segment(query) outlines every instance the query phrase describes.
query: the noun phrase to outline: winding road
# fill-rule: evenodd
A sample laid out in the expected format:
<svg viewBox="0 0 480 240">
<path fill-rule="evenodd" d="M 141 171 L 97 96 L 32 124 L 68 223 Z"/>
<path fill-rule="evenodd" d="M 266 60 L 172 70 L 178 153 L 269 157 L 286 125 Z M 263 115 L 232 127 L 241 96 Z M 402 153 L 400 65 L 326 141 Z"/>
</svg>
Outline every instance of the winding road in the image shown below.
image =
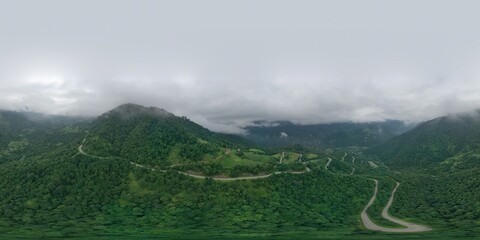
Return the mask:
<svg viewBox="0 0 480 240">
<path fill-rule="evenodd" d="M 378 180 L 372 179 L 375 183 L 374 194 L 361 213 L 361 219 L 363 223 L 366 228 L 374 231 L 378 231 L 396 233 L 408 233 L 423 232 L 433 230 L 429 227 L 412 223 L 395 218 L 391 216 L 388 212 L 389 209 L 392 204 L 394 199 L 394 195 L 400 185 L 399 181 L 396 183 L 396 187 L 393 190 L 389 200 L 382 212 L 382 217 L 392 222 L 396 223 L 405 227 L 406 228 L 393 228 L 383 227 L 376 224 L 368 217 L 367 211 L 374 202 L 376 198 L 378 191 Z"/>
<path fill-rule="evenodd" d="M 303 171 L 280 171 L 268 174 L 262 175 L 251 176 L 239 177 L 211 177 L 200 175 L 193 174 L 185 172 L 180 171 L 176 171 L 174 172 L 188 176 L 199 179 L 205 179 L 210 178 L 214 180 L 223 181 L 249 180 L 252 180 L 266 178 L 271 176 L 274 175 L 287 173 L 292 174 L 302 174 L 307 173 L 311 171 L 310 168 L 306 167 L 307 168 Z M 152 171 L 165 172 L 167 172 L 167 170 L 158 169 L 144 165 L 131 161 L 130 160 L 130 164 L 134 166 Z M 89 154 L 83 151 L 83 144 L 85 143 L 86 139 L 86 137 L 79 146 L 78 148 L 78 152 L 83 155 L 95 158 L 102 159 L 107 157 L 102 157 Z M 283 160 L 284 151 L 282 154 L 282 158 Z"/>
<path fill-rule="evenodd" d="M 344 156 L 343 156 L 341 161 L 343 162 L 345 158 L 347 155 L 347 153 L 345 153 Z"/>
<path fill-rule="evenodd" d="M 332 160 L 333 159 L 329 157 L 328 160 L 327 164 L 325 166 L 325 170 L 328 170 L 328 167 Z"/>
<path fill-rule="evenodd" d="M 103 157 L 92 155 L 89 154 L 84 152 L 83 149 L 83 144 L 85 143 L 86 139 L 87 138 L 84 138 L 81 144 L 78 148 L 79 153 L 83 154 L 84 155 L 92 157 L 101 159 L 103 158 L 105 157 Z"/>
<path fill-rule="evenodd" d="M 175 171 L 175 172 L 188 176 L 199 179 L 205 179 L 210 178 L 214 180 L 223 181 L 247 180 L 249 180 L 260 179 L 269 177 L 273 175 L 280 174 L 288 173 L 291 174 L 303 174 L 311 171 L 308 167 L 303 171 L 292 171 L 288 172 L 278 171 L 273 173 L 262 175 L 251 176 L 239 177 L 212 177 L 200 175 L 179 171 Z M 157 169 L 140 164 L 134 162 L 129 163 L 135 166 L 153 171 L 166 172 L 168 172 L 165 170 Z"/>
<path fill-rule="evenodd" d="M 406 228 L 393 228 L 383 227 L 376 224 L 369 218 L 367 211 L 375 201 L 378 191 L 378 179 L 371 179 L 375 182 L 375 186 L 373 195 L 361 213 L 361 220 L 366 228 L 374 231 L 378 231 L 396 233 L 408 233 L 423 232 L 432 230 L 430 227 L 416 224 L 401 220 L 391 216 L 388 211 L 392 204 L 394 199 L 394 196 L 401 183 L 397 182 L 395 187 L 392 192 L 389 200 L 382 212 L 382 217 L 390 221 L 405 227 Z M 179 171 L 174 172 L 199 179 L 205 179 L 210 178 L 214 180 L 221 181 L 251 180 L 266 178 L 274 175 L 287 173 L 294 174 L 303 174 L 311 171 L 307 166 L 304 171 L 280 172 L 280 171 L 264 175 L 251 176 L 228 178 L 230 177 L 210 177 Z M 167 170 L 158 169 L 147 166 L 130 161 L 130 164 L 137 167 L 147 169 L 151 171 L 167 172 Z M 82 143 L 78 148 L 78 153 L 88 156 L 100 159 L 107 158 L 88 154 L 83 151 L 83 145 L 87 139 L 83 139 Z M 328 167 L 332 160 L 329 156 L 325 169 L 328 170 Z M 353 157 L 353 163 L 356 158 Z M 353 167 L 352 175 L 355 169 Z M 282 153 L 282 159 L 284 154 Z"/>
</svg>

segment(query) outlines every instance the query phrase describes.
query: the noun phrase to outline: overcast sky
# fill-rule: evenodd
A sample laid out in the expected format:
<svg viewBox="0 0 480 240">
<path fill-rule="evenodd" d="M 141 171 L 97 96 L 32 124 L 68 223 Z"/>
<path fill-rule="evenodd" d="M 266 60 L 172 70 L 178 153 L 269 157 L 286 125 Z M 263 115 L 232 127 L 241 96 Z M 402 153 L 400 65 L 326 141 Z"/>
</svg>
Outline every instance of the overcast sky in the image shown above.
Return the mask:
<svg viewBox="0 0 480 240">
<path fill-rule="evenodd" d="M 178 115 L 184 115 L 214 130 L 235 131 L 235 127 L 253 120 L 290 120 L 301 123 L 313 123 L 341 121 L 371 121 L 389 119 L 420 121 L 448 113 L 480 109 L 480 1 L 403 0 L 393 1 L 342 0 L 322 1 L 238 0 L 194 1 L 98 1 L 19 1 L 0 2 L 0 108 L 74 115 L 98 115 L 120 104 L 128 102 L 163 108 Z"/>
</svg>

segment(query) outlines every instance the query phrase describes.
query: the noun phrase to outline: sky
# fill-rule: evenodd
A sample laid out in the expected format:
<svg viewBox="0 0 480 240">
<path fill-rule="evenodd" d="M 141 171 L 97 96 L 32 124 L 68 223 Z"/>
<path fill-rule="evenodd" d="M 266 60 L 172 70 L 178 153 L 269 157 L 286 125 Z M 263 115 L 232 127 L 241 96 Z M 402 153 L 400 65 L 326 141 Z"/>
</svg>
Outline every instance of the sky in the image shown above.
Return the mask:
<svg viewBox="0 0 480 240">
<path fill-rule="evenodd" d="M 0 109 L 25 110 L 54 114 L 95 116 L 126 102 L 163 108 L 177 115 L 186 116 L 214 131 L 235 132 L 253 120 L 288 120 L 302 124 L 348 121 L 360 122 L 393 119 L 416 122 L 451 113 L 470 111 L 480 107 L 480 1 L 410 0 L 372 0 L 292 1 L 276 0 L 128 1 L 113 0 L 51 1 L 31 1 L 21 0 L 0 2 Z"/>
</svg>

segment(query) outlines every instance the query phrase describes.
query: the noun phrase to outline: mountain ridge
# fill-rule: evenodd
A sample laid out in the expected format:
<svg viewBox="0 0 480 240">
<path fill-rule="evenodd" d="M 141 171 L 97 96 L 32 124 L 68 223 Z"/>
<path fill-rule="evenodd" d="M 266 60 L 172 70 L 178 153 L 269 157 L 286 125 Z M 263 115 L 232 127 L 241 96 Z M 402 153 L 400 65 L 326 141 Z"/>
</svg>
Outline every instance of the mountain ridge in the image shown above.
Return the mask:
<svg viewBox="0 0 480 240">
<path fill-rule="evenodd" d="M 401 135 L 373 148 L 368 151 L 372 154 L 378 155 L 381 160 L 391 165 L 395 166 L 428 167 L 429 165 L 436 164 L 448 158 L 460 153 L 476 149 L 480 149 L 480 110 L 469 113 L 455 114 L 439 117 L 422 123 L 413 129 Z"/>
</svg>

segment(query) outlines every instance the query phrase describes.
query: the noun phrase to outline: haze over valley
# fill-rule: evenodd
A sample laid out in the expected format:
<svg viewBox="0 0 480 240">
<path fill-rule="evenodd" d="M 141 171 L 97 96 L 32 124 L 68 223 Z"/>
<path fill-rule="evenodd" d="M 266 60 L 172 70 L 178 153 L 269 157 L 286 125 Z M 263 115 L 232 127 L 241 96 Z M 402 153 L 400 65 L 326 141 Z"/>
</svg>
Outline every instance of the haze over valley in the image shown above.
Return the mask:
<svg viewBox="0 0 480 240">
<path fill-rule="evenodd" d="M 475 1 L 349 1 L 249 1 L 89 1 L 44 0 L 0 2 L 0 239 L 380 239 L 480 239 L 480 71 L 479 3 Z"/>
</svg>

